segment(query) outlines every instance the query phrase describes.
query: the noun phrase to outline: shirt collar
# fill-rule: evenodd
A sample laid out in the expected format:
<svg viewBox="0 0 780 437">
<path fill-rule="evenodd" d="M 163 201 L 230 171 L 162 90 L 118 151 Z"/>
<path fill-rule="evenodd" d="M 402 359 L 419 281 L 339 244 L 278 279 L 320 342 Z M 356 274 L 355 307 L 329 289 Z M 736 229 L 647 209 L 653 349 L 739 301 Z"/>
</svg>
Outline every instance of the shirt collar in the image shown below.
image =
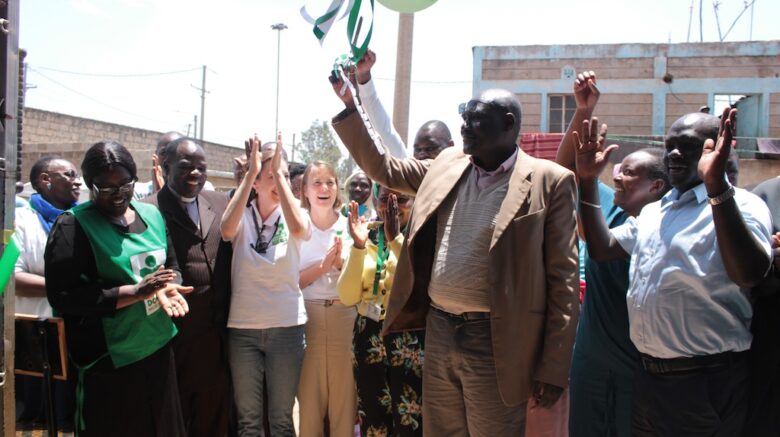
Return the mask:
<svg viewBox="0 0 780 437">
<path fill-rule="evenodd" d="M 492 171 L 488 171 L 479 166 L 474 160 L 472 156 L 469 157 L 471 164 L 473 165 L 477 172 L 478 177 L 488 176 L 495 176 L 507 172 L 513 168 L 517 160 L 519 147 L 515 147 L 515 149 L 511 156 L 499 165 L 499 167 Z"/>
<path fill-rule="evenodd" d="M 180 195 L 169 185 L 168 186 L 168 187 L 173 195 L 180 203 L 187 204 L 191 203 L 196 201 L 197 197 L 187 198 L 189 197 L 184 197 Z"/>
<path fill-rule="evenodd" d="M 702 203 L 708 199 L 705 184 L 703 182 L 698 185 L 688 190 L 681 194 L 677 188 L 674 188 L 662 198 L 662 204 L 664 205 L 671 202 L 688 201 L 694 196 L 698 204 Z"/>
</svg>

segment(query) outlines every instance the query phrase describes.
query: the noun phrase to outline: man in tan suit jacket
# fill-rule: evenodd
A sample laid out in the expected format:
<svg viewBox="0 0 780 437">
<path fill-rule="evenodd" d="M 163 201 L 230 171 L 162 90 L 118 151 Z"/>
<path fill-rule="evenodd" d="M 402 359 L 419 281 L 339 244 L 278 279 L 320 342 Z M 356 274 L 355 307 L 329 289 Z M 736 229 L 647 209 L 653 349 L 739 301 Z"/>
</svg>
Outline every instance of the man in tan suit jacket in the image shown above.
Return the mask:
<svg viewBox="0 0 780 437">
<path fill-rule="evenodd" d="M 575 228 L 575 181 L 573 173 L 551 162 L 528 157 L 516 144 L 521 122 L 520 106 L 513 94 L 504 90 L 488 90 L 467 104 L 462 124 L 463 148 L 447 148 L 434 160 L 398 159 L 379 151 L 372 141 L 349 96 L 341 96 L 347 108 L 333 119 L 333 126 L 359 166 L 373 179 L 389 188 L 417 196 L 396 273 L 384 326 L 385 332 L 427 328 L 425 364 L 423 374 L 423 419 L 425 436 L 523 436 L 526 404 L 532 393 L 543 406 L 553 405 L 568 382 L 570 360 L 578 313 L 578 276 Z"/>
</svg>

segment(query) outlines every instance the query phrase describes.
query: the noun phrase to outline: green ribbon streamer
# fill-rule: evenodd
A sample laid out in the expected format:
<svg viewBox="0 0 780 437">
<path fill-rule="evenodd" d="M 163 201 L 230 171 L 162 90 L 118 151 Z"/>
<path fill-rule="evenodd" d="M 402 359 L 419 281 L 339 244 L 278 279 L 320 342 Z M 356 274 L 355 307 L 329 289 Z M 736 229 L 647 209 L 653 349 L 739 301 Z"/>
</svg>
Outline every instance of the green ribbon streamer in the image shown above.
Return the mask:
<svg viewBox="0 0 780 437">
<path fill-rule="evenodd" d="M 107 352 L 91 363 L 82 367 L 78 365 L 71 356 L 71 362 L 77 370 L 76 405 L 74 416 L 75 427 L 75 435 L 78 437 L 80 431 L 84 431 L 86 428 L 85 420 L 83 415 L 84 405 L 84 381 L 86 372 L 105 357 L 109 356 L 109 352 Z"/>
<path fill-rule="evenodd" d="M 315 20 L 314 25 L 313 32 L 316 38 L 322 42 L 328 31 L 323 31 L 320 26 L 333 18 L 338 12 L 342 2 L 338 2 L 335 7 L 324 14 Z"/>
<path fill-rule="evenodd" d="M 16 238 L 12 235 L 0 259 L 0 297 L 4 294 L 7 285 L 14 272 L 16 262 L 20 254 L 20 250 L 16 242 Z"/>
<path fill-rule="evenodd" d="M 384 228 L 380 227 L 377 232 L 378 232 L 378 243 L 377 258 L 374 282 L 373 283 L 373 296 L 377 296 L 379 282 L 381 278 L 381 274 L 385 264 L 386 259 L 389 257 L 389 253 L 387 252 L 385 247 Z"/>
<path fill-rule="evenodd" d="M 348 19 L 348 23 L 347 34 L 349 39 L 349 43 L 352 51 L 352 59 L 356 64 L 366 52 L 372 35 L 373 27 L 374 0 L 369 0 L 372 14 L 371 23 L 367 34 L 362 45 L 358 47 L 355 45 L 356 41 L 354 41 L 355 32 L 358 19 L 363 0 L 355 0 Z"/>
</svg>

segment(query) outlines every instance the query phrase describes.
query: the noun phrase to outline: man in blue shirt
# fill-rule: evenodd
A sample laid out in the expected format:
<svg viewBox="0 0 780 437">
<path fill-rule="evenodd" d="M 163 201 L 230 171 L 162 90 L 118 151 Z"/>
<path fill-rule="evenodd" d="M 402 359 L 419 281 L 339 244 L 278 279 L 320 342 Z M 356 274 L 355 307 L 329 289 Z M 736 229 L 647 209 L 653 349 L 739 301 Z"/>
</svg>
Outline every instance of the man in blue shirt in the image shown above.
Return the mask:
<svg viewBox="0 0 780 437">
<path fill-rule="evenodd" d="M 581 261 L 584 266 L 586 287 L 572 359 L 569 428 L 570 436 L 631 436 L 630 424 L 633 387 L 633 378 L 639 354 L 630 339 L 626 299 L 628 285 L 629 259 L 599 262 L 589 258 L 586 245 L 582 244 Z M 608 226 L 614 228 L 624 223 L 629 216 L 637 216 L 644 206 L 661 198 L 669 190 L 669 183 L 663 167 L 663 151 L 659 149 L 642 149 L 626 156 L 614 178 L 614 189 L 598 181 L 601 210 Z M 575 79 L 574 88 L 577 110 L 557 153 L 556 161 L 576 173 L 575 159 L 576 149 L 573 132 L 581 127 L 584 120 L 590 119 L 600 95 L 594 72 L 583 72 Z"/>
<path fill-rule="evenodd" d="M 590 255 L 600 261 L 631 258 L 627 299 L 630 337 L 641 356 L 635 377 L 635 391 L 632 410 L 632 435 L 637 436 L 738 435 L 744 421 L 747 404 L 748 372 L 746 353 L 752 340 L 749 328 L 752 312 L 746 289 L 759 283 L 767 273 L 771 260 L 770 236 L 771 220 L 768 209 L 758 197 L 730 185 L 725 176 L 735 124 L 736 110 L 726 108 L 721 119 L 704 113 L 688 113 L 673 123 L 666 138 L 664 160 L 673 190 L 658 201 L 645 206 L 639 216 L 629 218 L 623 225 L 610 230 L 598 208 L 599 199 L 596 181 L 615 146 L 605 147 L 598 139 L 597 119 L 583 123 L 582 135 L 574 134 L 578 142 L 576 161 L 580 183 L 581 217 Z"/>
</svg>

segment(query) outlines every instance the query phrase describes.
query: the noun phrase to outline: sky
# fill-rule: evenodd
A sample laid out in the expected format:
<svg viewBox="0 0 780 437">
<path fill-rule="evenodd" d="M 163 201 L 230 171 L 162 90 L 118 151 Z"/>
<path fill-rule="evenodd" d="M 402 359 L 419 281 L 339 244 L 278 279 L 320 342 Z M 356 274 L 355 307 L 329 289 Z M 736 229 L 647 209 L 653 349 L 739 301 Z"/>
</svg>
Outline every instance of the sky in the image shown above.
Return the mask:
<svg viewBox="0 0 780 437">
<path fill-rule="evenodd" d="M 264 140 L 274 139 L 277 80 L 277 45 L 279 41 L 279 127 L 287 144 L 318 120 L 328 120 L 343 108 L 326 80 L 335 58 L 349 50 L 345 19 L 334 24 L 322 47 L 299 12 L 304 4 L 313 16 L 328 8 L 329 0 L 27 0 L 20 1 L 20 47 L 27 50 L 28 76 L 27 106 L 158 131 L 178 130 L 187 133 L 200 109 L 201 68 L 206 64 L 205 140 L 238 147 L 255 132 Z M 586 2 L 571 0 L 524 1 L 520 0 L 441 0 L 415 15 L 409 138 L 427 119 L 445 120 L 459 145 L 457 105 L 470 99 L 472 92 L 472 46 L 687 42 L 691 0 L 593 0 Z M 398 13 L 376 3 L 370 47 L 378 54 L 373 74 L 381 100 L 392 115 Z M 780 39 L 780 0 L 754 0 L 752 40 Z M 745 4 L 744 0 L 721 0 L 718 8 L 722 33 L 733 23 Z M 719 40 L 712 0 L 703 1 L 703 37 L 708 43 Z M 749 10 L 738 20 L 725 41 L 742 41 L 750 39 L 751 16 Z M 698 0 L 695 5 L 690 40 L 699 41 Z M 280 33 L 269 27 L 279 21 L 289 27 Z"/>
</svg>

